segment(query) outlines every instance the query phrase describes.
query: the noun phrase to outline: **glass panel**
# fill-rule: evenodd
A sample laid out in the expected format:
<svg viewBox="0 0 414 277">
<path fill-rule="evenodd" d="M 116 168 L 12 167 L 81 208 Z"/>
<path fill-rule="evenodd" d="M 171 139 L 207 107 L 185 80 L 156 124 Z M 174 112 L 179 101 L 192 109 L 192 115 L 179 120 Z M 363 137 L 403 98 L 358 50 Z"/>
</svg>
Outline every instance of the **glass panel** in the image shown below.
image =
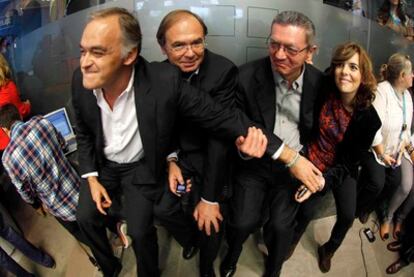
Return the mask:
<svg viewBox="0 0 414 277">
<path fill-rule="evenodd" d="M 143 34 L 143 46 L 141 54 L 150 61 L 165 59 L 156 41 L 155 36 L 160 20 L 172 9 L 189 9 L 199 14 L 205 20 L 210 32 L 207 41 L 209 49 L 227 57 L 239 65 L 267 54 L 265 39 L 269 32 L 272 19 L 280 10 L 297 10 L 304 13 L 313 20 L 317 33 L 318 52 L 314 59 L 314 65 L 323 70 L 328 66 L 333 48 L 341 42 L 354 40 L 366 47 L 373 59 L 376 68 L 387 59 L 389 55 L 397 51 L 403 51 L 413 57 L 414 52 L 413 43 L 387 28 L 380 26 L 369 18 L 375 18 L 382 0 L 363 1 L 363 7 L 367 18 L 352 13 L 336 6 L 324 4 L 322 0 L 240 0 L 118 0 L 114 1 L 94 0 L 43 0 L 28 0 L 14 1 L 0 0 L 0 23 L 1 49 L 12 66 L 17 83 L 24 98 L 28 98 L 32 101 L 34 113 L 46 113 L 59 107 L 65 106 L 70 109 L 70 86 L 72 73 L 79 64 L 79 40 L 88 15 L 91 11 L 111 6 L 121 6 L 133 11 L 140 21 Z M 407 11 L 413 11 L 413 1 L 407 1 Z"/>
</svg>

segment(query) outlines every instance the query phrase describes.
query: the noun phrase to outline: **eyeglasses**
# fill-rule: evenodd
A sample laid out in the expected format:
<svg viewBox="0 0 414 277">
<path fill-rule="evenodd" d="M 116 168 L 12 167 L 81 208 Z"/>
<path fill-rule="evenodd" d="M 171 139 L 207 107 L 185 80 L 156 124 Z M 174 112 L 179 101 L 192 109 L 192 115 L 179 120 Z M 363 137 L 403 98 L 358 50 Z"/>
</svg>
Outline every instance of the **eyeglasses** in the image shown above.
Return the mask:
<svg viewBox="0 0 414 277">
<path fill-rule="evenodd" d="M 309 49 L 309 45 L 308 45 L 302 49 L 297 49 L 291 46 L 287 46 L 276 41 L 269 37 L 268 39 L 267 37 L 266 45 L 267 43 L 268 47 L 274 51 L 279 51 L 281 47 L 282 48 L 286 54 L 293 57 L 306 50 Z"/>
<path fill-rule="evenodd" d="M 188 44 L 180 43 L 170 46 L 170 49 L 177 54 L 183 54 L 189 50 L 191 48 L 192 51 L 197 52 L 201 52 L 206 47 L 207 43 L 202 39 L 194 41 L 192 43 Z"/>
</svg>

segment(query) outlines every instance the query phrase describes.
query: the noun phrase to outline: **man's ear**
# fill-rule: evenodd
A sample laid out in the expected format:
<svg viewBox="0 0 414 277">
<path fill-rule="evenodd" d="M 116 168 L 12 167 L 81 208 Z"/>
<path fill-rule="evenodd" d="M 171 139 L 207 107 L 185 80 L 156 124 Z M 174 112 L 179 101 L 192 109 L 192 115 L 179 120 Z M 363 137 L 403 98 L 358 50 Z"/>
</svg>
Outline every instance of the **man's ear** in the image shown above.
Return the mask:
<svg viewBox="0 0 414 277">
<path fill-rule="evenodd" d="M 127 55 L 124 59 L 123 65 L 129 65 L 133 64 L 136 60 L 138 56 L 139 55 L 138 50 L 135 46 L 133 49 L 129 51 Z"/>
<path fill-rule="evenodd" d="M 317 51 L 317 46 L 315 45 L 311 45 L 313 46 L 310 46 L 307 52 L 306 60 L 304 61 L 309 64 L 313 64 L 313 56 Z"/>
<path fill-rule="evenodd" d="M 318 49 L 319 48 L 315 45 L 313 45 L 309 46 L 308 54 L 309 53 L 313 55 L 316 54 L 316 53 Z"/>
<path fill-rule="evenodd" d="M 165 44 L 162 46 L 160 46 L 161 50 L 163 54 L 163 55 L 167 55 L 167 52 Z"/>
</svg>

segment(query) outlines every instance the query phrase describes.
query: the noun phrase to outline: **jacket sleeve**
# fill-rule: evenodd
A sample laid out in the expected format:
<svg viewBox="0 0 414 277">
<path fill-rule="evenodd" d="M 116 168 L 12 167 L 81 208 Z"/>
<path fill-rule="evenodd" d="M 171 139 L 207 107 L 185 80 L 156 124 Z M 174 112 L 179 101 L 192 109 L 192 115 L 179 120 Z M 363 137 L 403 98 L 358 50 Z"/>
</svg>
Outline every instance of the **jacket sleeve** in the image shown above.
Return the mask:
<svg viewBox="0 0 414 277">
<path fill-rule="evenodd" d="M 224 185 L 228 182 L 229 162 L 229 154 L 230 150 L 234 145 L 211 136 L 207 137 L 206 158 L 204 164 L 204 169 L 202 193 L 201 195 L 206 201 L 217 202 Z M 224 107 L 234 108 L 235 103 L 235 96 L 238 78 L 238 69 L 233 65 L 228 71 L 223 74 L 221 79 L 218 82 L 219 86 L 211 94 L 214 100 L 219 103 Z"/>
<path fill-rule="evenodd" d="M 223 106 L 216 102 L 206 93 L 192 87 L 179 79 L 177 74 L 175 78 L 175 89 L 178 99 L 178 106 L 179 112 L 184 118 L 197 124 L 201 127 L 211 132 L 213 135 L 234 143 L 238 136 L 246 136 L 248 128 L 255 125 L 244 113 L 237 109 L 231 109 Z M 272 156 L 282 144 L 281 139 L 263 129 L 268 139 L 268 145 L 266 151 L 267 155 Z"/>
</svg>

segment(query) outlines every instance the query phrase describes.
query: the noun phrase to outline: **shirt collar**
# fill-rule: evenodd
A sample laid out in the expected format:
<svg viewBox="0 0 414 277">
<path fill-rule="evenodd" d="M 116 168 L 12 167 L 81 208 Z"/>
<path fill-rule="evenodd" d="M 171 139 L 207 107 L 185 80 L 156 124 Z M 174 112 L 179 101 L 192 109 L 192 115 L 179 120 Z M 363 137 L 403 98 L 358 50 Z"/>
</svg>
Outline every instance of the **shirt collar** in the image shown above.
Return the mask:
<svg viewBox="0 0 414 277">
<path fill-rule="evenodd" d="M 305 69 L 305 65 L 303 65 L 301 73 L 297 79 L 292 83 L 292 88 L 293 90 L 301 92 L 302 91 L 304 74 Z M 278 72 L 273 70 L 273 75 L 275 84 L 278 85 L 282 85 L 287 86 L 288 81 L 283 78 Z"/>
<path fill-rule="evenodd" d="M 120 95 L 120 96 L 124 94 L 130 94 L 133 90 L 134 79 L 135 73 L 135 69 L 133 66 L 130 79 L 126 88 Z M 103 97 L 103 92 L 102 88 L 97 88 L 99 89 L 93 89 L 93 93 L 97 99 Z"/>
<path fill-rule="evenodd" d="M 199 74 L 199 72 L 200 68 L 198 68 L 193 72 L 186 78 L 184 79 L 188 82 L 192 81 L 191 80 L 194 76 Z"/>
</svg>

